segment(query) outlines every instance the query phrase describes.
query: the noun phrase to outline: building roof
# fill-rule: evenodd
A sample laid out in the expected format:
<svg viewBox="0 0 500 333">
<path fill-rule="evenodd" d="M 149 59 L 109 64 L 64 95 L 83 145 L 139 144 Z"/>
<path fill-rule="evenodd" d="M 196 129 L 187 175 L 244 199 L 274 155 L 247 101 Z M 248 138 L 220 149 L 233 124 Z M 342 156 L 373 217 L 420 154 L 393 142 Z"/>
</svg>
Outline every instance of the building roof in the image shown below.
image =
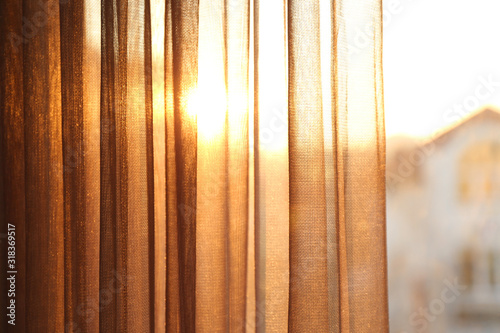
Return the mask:
<svg viewBox="0 0 500 333">
<path fill-rule="evenodd" d="M 500 123 L 500 108 L 493 106 L 485 106 L 470 114 L 457 122 L 450 125 L 437 132 L 428 139 L 423 142 L 423 145 L 427 145 L 433 143 L 443 144 L 449 140 L 454 134 L 459 132 L 459 130 L 473 123 L 485 121 L 496 121 Z M 500 136 L 500 129 L 499 134 Z"/>
</svg>

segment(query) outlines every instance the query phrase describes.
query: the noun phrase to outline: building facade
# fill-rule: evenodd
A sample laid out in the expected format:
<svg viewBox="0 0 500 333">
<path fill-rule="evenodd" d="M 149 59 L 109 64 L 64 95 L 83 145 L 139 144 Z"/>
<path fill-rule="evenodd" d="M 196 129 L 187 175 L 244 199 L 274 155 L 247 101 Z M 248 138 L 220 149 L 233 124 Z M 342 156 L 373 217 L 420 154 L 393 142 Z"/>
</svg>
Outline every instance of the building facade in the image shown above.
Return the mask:
<svg viewBox="0 0 500 333">
<path fill-rule="evenodd" d="M 486 108 L 423 143 L 409 138 L 395 138 L 388 141 L 387 162 L 387 221 L 389 273 L 389 293 L 391 332 L 500 332 L 500 113 L 496 109 Z"/>
</svg>

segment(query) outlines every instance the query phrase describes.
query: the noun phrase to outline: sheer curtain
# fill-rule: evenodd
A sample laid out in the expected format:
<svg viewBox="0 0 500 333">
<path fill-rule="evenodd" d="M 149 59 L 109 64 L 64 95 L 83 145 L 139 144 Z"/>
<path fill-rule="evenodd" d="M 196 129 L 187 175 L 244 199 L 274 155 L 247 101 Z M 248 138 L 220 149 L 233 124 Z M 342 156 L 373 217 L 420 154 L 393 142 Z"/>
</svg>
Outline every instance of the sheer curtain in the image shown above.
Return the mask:
<svg viewBox="0 0 500 333">
<path fill-rule="evenodd" d="M 51 0 L 33 1 L 11 0 L 0 2 L 1 201 L 1 307 L 5 310 L 13 298 L 16 306 L 15 327 L 3 319 L 2 332 L 388 332 L 385 239 L 385 142 L 381 56 L 382 32 L 381 0 Z M 7 277 L 15 275 L 15 297 L 5 296 L 12 286 Z M 14 248 L 15 266 L 7 266 L 7 256 Z M 15 229 L 15 245 L 8 244 L 7 232 Z"/>
</svg>

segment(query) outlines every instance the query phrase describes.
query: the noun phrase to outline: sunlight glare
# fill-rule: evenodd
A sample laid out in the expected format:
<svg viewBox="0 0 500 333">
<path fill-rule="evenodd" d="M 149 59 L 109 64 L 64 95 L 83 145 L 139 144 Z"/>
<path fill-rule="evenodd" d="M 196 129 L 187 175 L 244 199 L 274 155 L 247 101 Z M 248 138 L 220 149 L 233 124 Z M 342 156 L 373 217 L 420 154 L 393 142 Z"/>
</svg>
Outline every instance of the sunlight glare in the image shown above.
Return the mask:
<svg viewBox="0 0 500 333">
<path fill-rule="evenodd" d="M 200 141 L 212 141 L 224 134 L 224 127 L 226 119 L 226 114 L 227 106 L 226 95 L 224 85 L 216 84 L 200 84 L 198 88 L 193 90 L 188 99 L 188 112 L 193 118 L 197 118 L 198 133 Z"/>
<path fill-rule="evenodd" d="M 198 78 L 197 87 L 189 97 L 188 106 L 189 112 L 196 115 L 197 119 L 198 137 L 198 142 L 204 144 L 221 140 L 225 134 L 225 129 L 227 109 L 227 100 L 225 54 L 224 49 L 225 47 L 223 26 L 222 22 L 224 22 L 223 11 L 219 8 L 225 4 L 220 0 L 216 1 L 204 1 L 200 3 L 198 58 Z"/>
</svg>

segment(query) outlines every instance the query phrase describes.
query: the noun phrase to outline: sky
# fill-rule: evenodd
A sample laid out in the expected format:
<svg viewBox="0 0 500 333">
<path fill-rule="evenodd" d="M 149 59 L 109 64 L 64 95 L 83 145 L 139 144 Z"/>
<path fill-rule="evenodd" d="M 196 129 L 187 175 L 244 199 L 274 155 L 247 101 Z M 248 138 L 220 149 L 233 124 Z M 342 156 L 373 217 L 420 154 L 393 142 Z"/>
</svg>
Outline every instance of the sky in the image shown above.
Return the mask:
<svg viewBox="0 0 500 333">
<path fill-rule="evenodd" d="M 426 137 L 449 126 L 468 114 L 485 105 L 500 106 L 500 1 L 496 0 L 384 0 L 384 81 L 386 128 L 387 135 L 405 134 L 420 137 Z"/>
</svg>

